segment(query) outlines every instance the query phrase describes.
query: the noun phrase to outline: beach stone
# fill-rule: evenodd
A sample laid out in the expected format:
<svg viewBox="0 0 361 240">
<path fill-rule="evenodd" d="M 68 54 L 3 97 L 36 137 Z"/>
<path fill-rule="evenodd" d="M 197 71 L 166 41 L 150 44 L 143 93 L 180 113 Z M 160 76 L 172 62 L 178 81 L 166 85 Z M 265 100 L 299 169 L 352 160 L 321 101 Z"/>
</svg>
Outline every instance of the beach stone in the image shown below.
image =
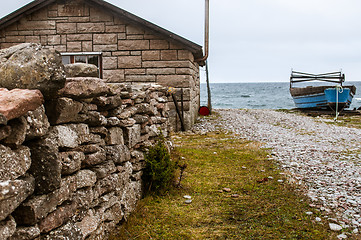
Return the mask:
<svg viewBox="0 0 361 240">
<path fill-rule="evenodd" d="M 340 239 L 347 239 L 348 238 L 346 234 L 342 233 L 344 234 L 337 235 L 337 238 Z"/>
<path fill-rule="evenodd" d="M 0 59 L 4 59 L 0 63 L 0 86 L 5 88 L 12 89 L 18 88 L 21 89 L 36 89 L 40 90 L 46 99 L 54 97 L 56 92 L 64 86 L 65 80 L 65 73 L 63 67 L 61 55 L 54 50 L 48 49 L 43 47 L 39 44 L 31 43 L 24 43 L 9 48 L 0 50 Z M 34 107 L 33 111 L 38 107 Z"/>
<path fill-rule="evenodd" d="M 231 189 L 229 188 L 223 188 L 222 190 L 225 192 L 231 192 Z"/>
<path fill-rule="evenodd" d="M 20 117 L 24 115 L 29 111 L 36 110 L 40 106 L 41 106 L 44 101 L 43 96 L 39 90 L 16 89 L 10 90 L 10 91 L 4 88 L 0 88 L 0 114 L 2 115 L 2 119 L 3 124 L 12 119 Z M 6 121 L 3 121 L 5 117 Z"/>
<path fill-rule="evenodd" d="M 97 66 L 93 64 L 79 63 L 74 63 L 72 64 L 68 64 L 64 65 L 66 76 L 67 78 L 82 77 L 99 77 L 98 67 Z"/>
</svg>

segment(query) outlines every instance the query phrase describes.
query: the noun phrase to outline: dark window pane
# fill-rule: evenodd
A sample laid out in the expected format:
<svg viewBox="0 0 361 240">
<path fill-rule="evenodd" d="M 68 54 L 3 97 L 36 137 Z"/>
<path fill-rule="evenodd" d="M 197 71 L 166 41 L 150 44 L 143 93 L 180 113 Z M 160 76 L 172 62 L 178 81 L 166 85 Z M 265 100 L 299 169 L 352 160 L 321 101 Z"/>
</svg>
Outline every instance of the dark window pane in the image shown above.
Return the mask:
<svg viewBox="0 0 361 240">
<path fill-rule="evenodd" d="M 86 63 L 86 56 L 75 56 L 75 63 Z"/>
<path fill-rule="evenodd" d="M 70 56 L 62 56 L 62 62 L 64 65 L 72 63 L 70 61 Z"/>
<path fill-rule="evenodd" d="M 88 64 L 92 64 L 98 67 L 99 67 L 99 57 L 95 55 L 96 56 L 88 56 Z"/>
</svg>

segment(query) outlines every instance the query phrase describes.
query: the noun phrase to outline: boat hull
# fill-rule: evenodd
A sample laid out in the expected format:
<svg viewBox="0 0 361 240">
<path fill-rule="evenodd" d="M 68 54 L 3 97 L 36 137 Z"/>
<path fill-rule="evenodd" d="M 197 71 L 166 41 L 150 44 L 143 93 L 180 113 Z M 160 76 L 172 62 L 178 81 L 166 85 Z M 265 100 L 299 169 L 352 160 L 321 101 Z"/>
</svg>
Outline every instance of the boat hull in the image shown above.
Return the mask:
<svg viewBox="0 0 361 240">
<path fill-rule="evenodd" d="M 337 88 L 333 88 L 329 86 L 320 86 L 318 87 L 314 87 L 298 88 L 290 89 L 291 94 L 297 108 L 304 108 L 302 109 L 310 108 L 325 109 L 329 108 L 336 109 L 337 104 L 338 110 L 349 107 L 351 103 L 356 90 L 355 86 L 348 86 L 341 89 Z"/>
</svg>

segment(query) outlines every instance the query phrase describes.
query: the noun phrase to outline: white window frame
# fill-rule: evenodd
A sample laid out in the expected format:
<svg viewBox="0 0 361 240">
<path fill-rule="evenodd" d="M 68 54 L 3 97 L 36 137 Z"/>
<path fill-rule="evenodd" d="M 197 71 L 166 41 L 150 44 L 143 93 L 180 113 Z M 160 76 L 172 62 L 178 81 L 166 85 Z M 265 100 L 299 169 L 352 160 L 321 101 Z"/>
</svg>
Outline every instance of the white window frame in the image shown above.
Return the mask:
<svg viewBox="0 0 361 240">
<path fill-rule="evenodd" d="M 99 58 L 98 59 L 98 65 L 100 66 L 97 66 L 99 71 L 99 78 L 103 79 L 103 69 L 102 56 L 102 52 L 65 52 L 61 53 L 62 58 L 64 56 L 74 57 L 74 62 L 71 62 L 71 64 L 76 63 L 75 61 L 75 57 L 78 56 L 96 56 L 96 54 Z M 86 58 L 86 63 L 88 63 L 88 58 Z"/>
</svg>

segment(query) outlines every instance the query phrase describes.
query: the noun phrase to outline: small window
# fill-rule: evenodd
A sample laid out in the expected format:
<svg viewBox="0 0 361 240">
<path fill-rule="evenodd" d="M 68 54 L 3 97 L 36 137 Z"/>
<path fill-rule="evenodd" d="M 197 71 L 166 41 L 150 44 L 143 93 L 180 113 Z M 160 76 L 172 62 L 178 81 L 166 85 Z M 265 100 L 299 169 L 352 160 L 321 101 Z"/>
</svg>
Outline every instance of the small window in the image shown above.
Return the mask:
<svg viewBox="0 0 361 240">
<path fill-rule="evenodd" d="M 101 53 L 97 52 L 90 52 L 88 53 L 61 53 L 62 57 L 62 61 L 64 65 L 66 64 L 83 63 L 92 64 L 98 67 L 99 73 L 99 78 L 102 78 L 102 62 Z"/>
<path fill-rule="evenodd" d="M 70 56 L 62 56 L 62 61 L 64 65 L 69 64 L 71 63 L 70 58 Z"/>
</svg>

